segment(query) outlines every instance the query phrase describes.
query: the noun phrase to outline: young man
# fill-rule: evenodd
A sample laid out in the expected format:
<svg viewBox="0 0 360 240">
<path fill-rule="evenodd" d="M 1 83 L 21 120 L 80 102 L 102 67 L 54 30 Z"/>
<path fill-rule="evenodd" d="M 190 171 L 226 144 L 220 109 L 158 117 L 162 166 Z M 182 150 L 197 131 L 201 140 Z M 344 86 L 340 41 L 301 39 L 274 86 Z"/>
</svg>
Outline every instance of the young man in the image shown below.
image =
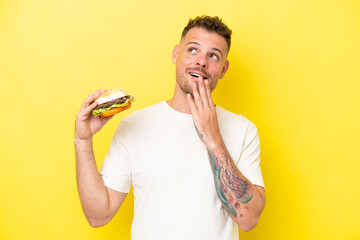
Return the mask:
<svg viewBox="0 0 360 240">
<path fill-rule="evenodd" d="M 135 209 L 132 230 L 132 239 L 238 239 L 238 225 L 244 231 L 248 231 L 255 227 L 265 204 L 265 192 L 259 162 L 260 145 L 256 127 L 244 117 L 234 114 L 214 105 L 211 95 L 219 79 L 223 78 L 229 67 L 227 57 L 230 46 L 231 30 L 216 17 L 203 16 L 190 20 L 183 32 L 180 44 L 173 49 L 173 61 L 176 66 L 176 84 L 174 98 L 132 113 L 123 119 L 115 133 L 100 173 L 97 170 L 92 147 L 92 137 L 110 118 L 91 117 L 91 110 L 96 107 L 95 99 L 106 90 L 95 91 L 86 99 L 77 115 L 75 133 L 78 190 L 85 215 L 92 227 L 102 226 L 111 220 L 118 210 L 132 185 L 135 199 Z"/>
</svg>

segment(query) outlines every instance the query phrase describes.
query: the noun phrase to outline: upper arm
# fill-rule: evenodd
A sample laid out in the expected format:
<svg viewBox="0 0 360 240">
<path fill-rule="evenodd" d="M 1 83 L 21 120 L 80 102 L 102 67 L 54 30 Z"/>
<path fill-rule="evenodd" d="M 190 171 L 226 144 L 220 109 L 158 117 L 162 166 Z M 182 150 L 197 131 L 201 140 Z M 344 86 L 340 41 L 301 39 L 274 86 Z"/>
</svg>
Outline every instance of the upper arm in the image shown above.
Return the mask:
<svg viewBox="0 0 360 240">
<path fill-rule="evenodd" d="M 114 217 L 117 212 L 124 201 L 128 193 L 119 192 L 107 187 L 106 188 L 108 195 L 110 207 L 109 217 L 109 221 Z"/>
</svg>

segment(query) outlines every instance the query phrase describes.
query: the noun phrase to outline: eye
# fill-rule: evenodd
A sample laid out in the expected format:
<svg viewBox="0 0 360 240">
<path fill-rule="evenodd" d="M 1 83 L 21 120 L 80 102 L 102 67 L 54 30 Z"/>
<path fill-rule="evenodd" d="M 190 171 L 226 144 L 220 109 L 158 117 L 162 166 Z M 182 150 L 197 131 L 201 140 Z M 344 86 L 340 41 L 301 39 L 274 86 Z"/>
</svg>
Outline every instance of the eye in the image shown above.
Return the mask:
<svg viewBox="0 0 360 240">
<path fill-rule="evenodd" d="M 196 51 L 196 49 L 194 48 L 190 48 L 189 47 L 188 52 L 193 53 L 197 52 Z"/>
<path fill-rule="evenodd" d="M 215 54 L 211 54 L 208 56 L 212 59 L 217 60 L 219 59 L 217 55 Z"/>
</svg>

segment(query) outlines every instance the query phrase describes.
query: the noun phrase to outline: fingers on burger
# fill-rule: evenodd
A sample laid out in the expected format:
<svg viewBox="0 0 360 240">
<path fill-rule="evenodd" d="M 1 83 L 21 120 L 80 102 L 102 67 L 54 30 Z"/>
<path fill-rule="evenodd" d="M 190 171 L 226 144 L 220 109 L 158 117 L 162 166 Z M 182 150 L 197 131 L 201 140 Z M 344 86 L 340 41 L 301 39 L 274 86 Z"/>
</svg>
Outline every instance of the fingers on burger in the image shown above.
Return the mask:
<svg viewBox="0 0 360 240">
<path fill-rule="evenodd" d="M 130 95 L 128 95 L 126 91 L 120 88 L 116 89 L 110 90 L 102 94 L 99 98 L 95 100 L 98 104 L 98 105 L 94 110 L 93 108 L 92 114 L 95 116 L 105 117 L 109 117 L 113 115 L 121 112 L 131 107 L 131 102 L 134 101 L 134 97 Z"/>
</svg>

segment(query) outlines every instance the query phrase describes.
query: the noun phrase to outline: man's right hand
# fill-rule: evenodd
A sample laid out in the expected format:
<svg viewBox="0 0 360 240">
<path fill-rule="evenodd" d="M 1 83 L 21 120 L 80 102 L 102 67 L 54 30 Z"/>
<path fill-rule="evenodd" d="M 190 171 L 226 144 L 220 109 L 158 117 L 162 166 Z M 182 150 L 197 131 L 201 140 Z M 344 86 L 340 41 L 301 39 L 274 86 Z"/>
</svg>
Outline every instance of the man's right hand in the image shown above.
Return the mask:
<svg viewBox="0 0 360 240">
<path fill-rule="evenodd" d="M 82 105 L 77 115 L 75 125 L 75 140 L 91 140 L 94 134 L 100 130 L 112 117 L 105 117 L 107 118 L 99 117 L 93 117 L 92 111 L 97 105 L 96 99 L 102 94 L 108 90 L 101 89 L 91 93 L 86 99 Z"/>
</svg>

